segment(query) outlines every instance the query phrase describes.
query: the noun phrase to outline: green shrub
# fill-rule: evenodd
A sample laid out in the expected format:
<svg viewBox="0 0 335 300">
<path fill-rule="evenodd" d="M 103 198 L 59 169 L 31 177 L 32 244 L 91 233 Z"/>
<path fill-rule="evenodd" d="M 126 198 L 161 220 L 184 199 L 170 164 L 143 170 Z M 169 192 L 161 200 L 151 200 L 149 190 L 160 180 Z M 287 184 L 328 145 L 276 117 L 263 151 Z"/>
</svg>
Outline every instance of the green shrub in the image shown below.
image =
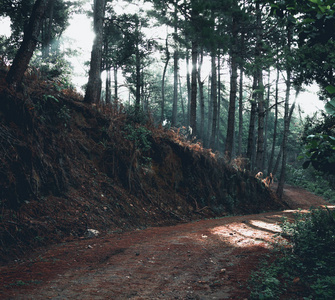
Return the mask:
<svg viewBox="0 0 335 300">
<path fill-rule="evenodd" d="M 294 222 L 284 221 L 282 225 L 282 235 L 288 237 L 289 247 L 280 244 L 275 247 L 276 254 L 273 262 L 264 264 L 258 271 L 253 273 L 250 281 L 251 295 L 252 299 L 279 299 L 281 294 L 294 285 L 294 279 L 297 278 L 300 286 L 300 297 L 304 296 L 304 299 L 335 299 L 335 212 L 325 209 L 313 209 L 307 214 L 300 213 L 296 214 Z"/>
</svg>

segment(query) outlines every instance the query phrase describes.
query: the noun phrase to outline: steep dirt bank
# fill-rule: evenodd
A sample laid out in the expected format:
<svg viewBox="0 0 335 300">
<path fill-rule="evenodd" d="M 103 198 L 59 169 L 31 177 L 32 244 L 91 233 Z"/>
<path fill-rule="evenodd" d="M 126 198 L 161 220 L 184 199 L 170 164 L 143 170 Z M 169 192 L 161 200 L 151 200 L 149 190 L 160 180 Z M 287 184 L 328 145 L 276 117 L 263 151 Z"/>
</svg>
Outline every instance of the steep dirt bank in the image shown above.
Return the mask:
<svg viewBox="0 0 335 300">
<path fill-rule="evenodd" d="M 280 231 L 278 224 L 284 216 L 291 218 L 295 210 L 263 213 L 255 215 L 239 216 L 199 221 L 175 226 L 150 228 L 123 233 L 114 233 L 91 239 L 84 239 L 52 246 L 38 252 L 31 256 L 0 268 L 1 280 L 0 289 L 3 299 L 157 299 L 247 299 L 249 292 L 247 288 L 247 281 L 251 272 L 256 269 L 259 261 L 270 253 L 271 245 Z M 293 206 L 306 211 L 310 206 L 331 205 L 322 199 L 303 190 L 286 186 L 285 191 L 285 199 Z M 297 293 L 288 295 L 290 299 L 303 299 L 296 288 Z"/>
<path fill-rule="evenodd" d="M 273 193 L 246 172 L 240 172 L 227 165 L 209 150 L 203 149 L 200 144 L 189 142 L 176 132 L 155 127 L 146 116 L 137 116 L 131 111 L 118 106 L 99 107 L 84 104 L 80 95 L 58 83 L 39 79 L 36 73 L 31 72 L 17 92 L 7 88 L 4 79 L 4 73 L 0 73 L 0 198 L 1 202 L 0 235 L 0 262 L 20 258 L 37 247 L 84 236 L 87 229 L 94 228 L 104 233 L 175 224 L 204 218 L 225 216 L 231 214 L 245 214 L 286 208 L 285 204 L 277 200 Z"/>
</svg>

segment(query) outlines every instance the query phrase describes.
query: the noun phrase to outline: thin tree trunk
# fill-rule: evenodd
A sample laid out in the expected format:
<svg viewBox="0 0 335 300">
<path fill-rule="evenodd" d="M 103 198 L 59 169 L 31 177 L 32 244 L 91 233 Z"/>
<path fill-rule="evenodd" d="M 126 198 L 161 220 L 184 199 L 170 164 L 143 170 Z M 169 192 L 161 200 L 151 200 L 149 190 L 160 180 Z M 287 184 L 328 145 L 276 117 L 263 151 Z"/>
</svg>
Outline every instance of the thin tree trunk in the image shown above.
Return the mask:
<svg viewBox="0 0 335 300">
<path fill-rule="evenodd" d="M 278 105 L 279 81 L 279 68 L 277 68 L 276 82 L 275 95 L 275 112 L 274 129 L 273 136 L 271 153 L 269 161 L 268 172 L 269 173 L 275 173 L 273 169 L 272 170 L 273 165 L 274 155 L 276 143 L 277 135 L 278 114 Z"/>
<path fill-rule="evenodd" d="M 211 138 L 212 128 L 213 122 L 212 124 L 213 114 L 213 99 L 211 95 L 211 93 L 212 87 L 211 89 L 212 83 L 212 75 L 210 75 L 208 79 L 208 97 L 207 95 L 208 103 L 207 124 L 207 129 L 205 143 L 205 145 L 208 149 L 210 146 L 210 142 Z"/>
<path fill-rule="evenodd" d="M 268 80 L 267 91 L 267 95 L 265 105 L 265 119 L 264 138 L 264 155 L 263 164 L 261 169 L 264 170 L 265 170 L 265 164 L 267 156 L 267 145 L 268 131 L 268 127 L 269 111 L 270 93 L 270 68 L 268 71 Z"/>
<path fill-rule="evenodd" d="M 106 104 L 110 104 L 111 102 L 111 72 L 110 68 L 107 68 L 106 71 L 106 95 L 105 100 Z"/>
<path fill-rule="evenodd" d="M 177 124 L 177 114 L 178 94 L 178 64 L 179 54 L 177 49 L 177 45 L 176 45 L 176 49 L 175 49 L 173 57 L 174 61 L 174 83 L 173 98 L 172 117 L 172 126 L 176 126 Z M 177 6 L 175 6 L 174 19 L 174 36 L 177 37 L 177 11 Z M 177 43 L 175 40 L 175 44 L 178 44 Z"/>
<path fill-rule="evenodd" d="M 98 102 L 100 99 L 102 82 L 101 79 L 101 72 L 102 54 L 103 32 L 103 22 L 106 4 L 105 0 L 95 0 L 94 13 L 94 27 L 95 37 L 92 48 L 90 65 L 89 76 L 88 82 L 85 95 L 84 102 L 89 103 Z"/>
<path fill-rule="evenodd" d="M 217 100 L 218 98 L 218 107 L 217 112 L 218 110 L 217 117 L 217 129 L 216 140 L 216 144 L 215 149 L 219 150 L 219 143 L 220 131 L 220 127 L 221 119 L 220 121 L 221 109 L 221 59 L 220 50 L 218 50 L 218 86 L 217 90 L 218 95 Z"/>
<path fill-rule="evenodd" d="M 138 115 L 140 109 L 141 97 L 141 63 L 139 49 L 139 42 L 137 38 L 136 43 L 136 55 L 135 53 L 136 61 L 136 82 L 135 101 L 135 115 Z"/>
<path fill-rule="evenodd" d="M 282 166 L 277 188 L 276 195 L 281 199 L 283 195 L 283 191 L 284 187 L 286 172 L 287 150 L 287 143 L 288 139 L 290 122 L 289 113 L 289 104 L 291 84 L 291 67 L 288 61 L 286 68 L 286 87 L 285 106 L 284 129 L 283 139 L 282 146 L 283 150 L 282 161 Z M 287 40 L 288 56 L 290 57 L 291 48 L 292 40 L 292 25 L 290 22 L 287 26 Z"/>
<path fill-rule="evenodd" d="M 227 132 L 225 152 L 225 156 L 226 160 L 230 161 L 232 157 L 233 145 L 234 141 L 235 129 L 235 116 L 236 106 L 237 84 L 237 67 L 236 54 L 237 56 L 236 50 L 237 28 L 237 20 L 233 16 L 232 25 L 232 40 L 233 38 L 231 53 L 230 58 L 231 56 L 231 66 L 230 89 L 230 93 L 229 106 L 228 117 Z"/>
<path fill-rule="evenodd" d="M 186 54 L 186 66 L 187 70 L 186 73 L 187 91 L 187 106 L 188 110 L 187 115 L 187 126 L 190 126 L 191 107 L 191 76 L 189 70 L 189 52 L 187 49 Z"/>
<path fill-rule="evenodd" d="M 199 92 L 200 114 L 200 126 L 199 130 L 200 138 L 203 139 L 204 137 L 204 124 L 205 114 L 204 95 L 204 83 L 201 79 L 201 73 L 203 61 L 203 51 L 201 48 L 201 52 L 199 54 L 198 73 L 197 76 L 198 80 Z"/>
<path fill-rule="evenodd" d="M 243 65 L 241 65 L 240 68 L 240 72 L 239 91 L 239 116 L 238 135 L 238 148 L 237 155 L 242 155 L 242 139 L 243 121 Z"/>
<path fill-rule="evenodd" d="M 198 48 L 198 44 L 195 39 L 192 42 L 192 64 L 191 85 L 191 93 L 190 114 L 190 126 L 192 129 L 192 136 L 196 136 L 197 128 L 196 114 L 197 100 L 197 66 Z"/>
<path fill-rule="evenodd" d="M 118 75 L 117 73 L 118 69 L 116 65 L 113 66 L 114 76 L 114 101 L 117 101 L 118 97 Z"/>
<path fill-rule="evenodd" d="M 48 0 L 37 0 L 33 7 L 32 13 L 29 20 L 29 23 L 24 33 L 23 40 L 19 49 L 15 57 L 12 65 L 6 77 L 7 83 L 12 86 L 15 86 L 21 81 L 36 47 L 38 40 L 43 19 Z"/>
<path fill-rule="evenodd" d="M 211 95 L 213 106 L 212 130 L 211 135 L 210 144 L 210 148 L 213 149 L 215 148 L 215 142 L 217 130 L 217 77 L 216 72 L 217 74 L 216 57 L 216 53 L 215 49 L 212 54 L 211 62 L 212 68 L 212 74 Z"/>
<path fill-rule="evenodd" d="M 184 101 L 182 95 L 182 90 L 181 79 L 179 75 L 179 91 L 181 104 L 183 117 L 183 124 L 186 124 L 186 119 L 185 108 Z"/>
<path fill-rule="evenodd" d="M 253 91 L 253 95 L 251 102 L 251 106 L 250 119 L 248 136 L 247 151 L 247 157 L 249 160 L 249 167 L 252 172 L 254 167 L 253 162 L 254 153 L 255 149 L 254 145 L 255 137 L 255 128 L 257 109 L 257 103 L 255 98 L 255 94 Z M 253 90 L 254 92 L 255 91 L 257 84 L 257 80 L 256 76 L 254 76 L 253 83 Z"/>
<path fill-rule="evenodd" d="M 162 95 L 161 110 L 161 115 L 160 120 L 161 124 L 164 120 L 165 118 L 165 80 L 168 63 L 170 59 L 170 53 L 168 49 L 168 37 L 166 37 L 166 59 L 163 71 L 162 80 L 162 86 L 161 91 Z"/>
<path fill-rule="evenodd" d="M 255 57 L 257 69 L 256 68 L 257 80 L 258 86 L 257 84 L 258 119 L 257 147 L 256 154 L 256 165 L 257 171 L 265 171 L 262 169 L 264 158 L 264 116 L 265 118 L 264 111 L 264 88 L 263 84 L 262 61 L 262 49 L 261 51 L 262 45 L 262 25 L 260 5 L 258 1 L 256 3 L 257 32 L 256 30 L 256 52 Z"/>
<path fill-rule="evenodd" d="M 42 53 L 43 59 L 47 59 L 49 57 L 50 53 L 51 42 L 52 30 L 53 17 L 54 13 L 54 8 L 55 0 L 49 0 L 49 4 L 47 8 L 48 12 L 47 22 L 45 22 L 45 26 L 42 26 Z"/>
<path fill-rule="evenodd" d="M 276 175 L 278 170 L 281 157 L 283 153 L 283 143 L 282 143 L 276 160 L 275 165 L 272 171 L 272 173 L 274 176 Z M 288 119 L 288 123 L 290 124 L 293 113 L 295 106 L 295 102 L 294 102 L 291 107 L 290 110 Z"/>
</svg>

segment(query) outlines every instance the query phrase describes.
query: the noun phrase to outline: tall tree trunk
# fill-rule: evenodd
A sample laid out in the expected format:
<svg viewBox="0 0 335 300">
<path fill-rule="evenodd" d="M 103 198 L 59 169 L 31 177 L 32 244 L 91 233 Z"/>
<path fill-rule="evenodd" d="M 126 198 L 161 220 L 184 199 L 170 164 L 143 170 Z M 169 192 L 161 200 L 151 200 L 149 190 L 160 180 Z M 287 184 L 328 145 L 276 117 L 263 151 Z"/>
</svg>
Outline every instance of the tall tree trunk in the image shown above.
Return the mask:
<svg viewBox="0 0 335 300">
<path fill-rule="evenodd" d="M 190 126 L 191 105 L 191 76 L 189 70 L 189 51 L 187 48 L 186 53 L 186 74 L 187 92 L 187 126 Z"/>
<path fill-rule="evenodd" d="M 177 48 L 177 41 L 175 40 L 175 44 L 176 50 L 175 48 L 173 57 L 174 61 L 174 83 L 173 98 L 172 117 L 172 126 L 176 126 L 177 124 L 177 114 L 178 94 L 178 64 L 179 54 Z M 174 19 L 174 36 L 176 40 L 178 31 L 177 24 L 177 6 L 175 6 Z"/>
<path fill-rule="evenodd" d="M 94 29 L 95 37 L 92 48 L 90 65 L 89 76 L 88 82 L 84 99 L 84 102 L 89 103 L 98 102 L 100 99 L 102 82 L 101 79 L 101 72 L 102 54 L 103 32 L 103 22 L 106 4 L 105 0 L 94 0 Z"/>
<path fill-rule="evenodd" d="M 190 126 L 192 129 L 192 136 L 196 136 L 197 132 L 196 108 L 197 106 L 197 66 L 198 48 L 198 44 L 196 40 L 192 40 L 192 63 L 191 84 L 191 88 L 190 119 Z"/>
<path fill-rule="evenodd" d="M 244 75 L 243 66 L 241 63 L 240 67 L 239 94 L 239 112 L 238 110 L 239 116 L 238 135 L 238 146 L 237 155 L 242 155 L 242 144 L 243 118 L 243 73 Z"/>
<path fill-rule="evenodd" d="M 137 34 L 136 43 L 135 63 L 136 65 L 136 80 L 135 99 L 135 116 L 137 116 L 140 110 L 141 96 L 141 61 L 140 57 L 139 40 L 138 41 L 139 34 Z M 138 31 L 138 26 L 137 24 L 136 31 Z"/>
<path fill-rule="evenodd" d="M 262 166 L 263 168 L 264 154 L 264 115 L 264 88 L 263 84 L 262 61 L 261 53 L 262 43 L 262 22 L 261 17 L 262 17 L 260 8 L 260 4 L 257 0 L 256 5 L 257 31 L 256 32 L 256 52 L 255 54 L 256 72 L 258 86 L 257 84 L 258 120 L 258 127 L 257 140 L 256 163 L 256 167 L 257 171 L 263 171 Z"/>
<path fill-rule="evenodd" d="M 277 173 L 279 167 L 281 156 L 282 158 L 283 150 L 283 143 L 282 143 L 278 154 L 277 157 L 274 167 L 272 171 L 273 175 L 275 176 Z M 294 102 L 291 107 L 290 110 L 288 120 L 288 124 L 290 124 L 292 116 L 295 106 L 295 102 Z"/>
<path fill-rule="evenodd" d="M 264 100 L 264 92 L 263 79 L 262 70 L 259 70 L 258 74 L 259 78 L 258 83 L 259 81 L 258 94 L 258 123 L 257 140 L 256 161 L 256 167 L 258 171 L 262 171 L 263 173 L 264 151 L 264 121 L 265 117 Z"/>
<path fill-rule="evenodd" d="M 231 67 L 230 88 L 230 92 L 229 107 L 228 116 L 227 133 L 225 151 L 225 158 L 229 161 L 231 160 L 232 156 L 233 147 L 235 131 L 235 114 L 236 106 L 237 84 L 237 67 L 236 54 L 237 56 L 236 50 L 237 28 L 237 21 L 235 17 L 233 17 L 232 24 L 232 47 L 230 55 L 231 61 Z"/>
<path fill-rule="evenodd" d="M 36 0 L 36 1 L 33 7 L 32 13 L 30 17 L 28 25 L 25 30 L 23 40 L 19 49 L 15 57 L 12 65 L 6 77 L 6 80 L 9 85 L 15 86 L 21 81 L 30 61 L 37 44 L 44 15 L 48 0 Z"/>
<path fill-rule="evenodd" d="M 199 54 L 198 73 L 197 75 L 198 79 L 199 93 L 200 113 L 200 126 L 199 130 L 200 138 L 203 139 L 204 137 L 204 125 L 205 113 L 204 94 L 204 81 L 201 80 L 201 73 L 203 61 L 203 51 L 202 48 Z"/>
<path fill-rule="evenodd" d="M 208 97 L 207 95 L 208 103 L 207 124 L 207 129 L 205 142 L 205 146 L 208 148 L 210 147 L 210 143 L 212 131 L 212 127 L 213 123 L 212 121 L 213 117 L 213 99 L 211 95 L 212 87 L 212 76 L 211 74 L 208 78 Z"/>
<path fill-rule="evenodd" d="M 283 191 L 284 187 L 286 172 L 287 150 L 287 143 L 288 139 L 290 122 L 289 113 L 289 104 L 291 84 L 291 69 L 290 62 L 287 62 L 286 69 L 286 85 L 285 106 L 284 129 L 282 147 L 283 151 L 282 160 L 282 166 L 277 188 L 276 195 L 281 199 L 283 195 Z M 288 23 L 287 28 L 287 47 L 288 51 L 287 56 L 291 58 L 291 47 L 292 43 L 293 27 L 291 23 Z"/>
<path fill-rule="evenodd" d="M 248 136 L 247 151 L 247 157 L 249 160 L 249 165 L 250 171 L 254 171 L 253 159 L 255 150 L 255 143 L 254 145 L 255 139 L 255 128 L 257 109 L 257 103 L 255 97 L 256 96 L 254 92 L 253 92 L 253 96 L 251 102 L 251 106 L 250 119 Z M 257 84 L 257 80 L 256 76 L 254 76 L 253 81 L 253 91 L 255 91 L 256 89 Z"/>
<path fill-rule="evenodd" d="M 213 149 L 215 148 L 215 142 L 217 130 L 217 79 L 216 52 L 216 48 L 212 53 L 211 62 L 212 68 L 211 66 L 212 74 L 211 95 L 213 106 L 212 125 L 212 129 L 210 143 L 210 148 Z"/>
<path fill-rule="evenodd" d="M 267 93 L 267 95 L 265 105 L 265 119 L 264 138 L 264 155 L 263 164 L 261 169 L 264 170 L 265 170 L 265 164 L 267 156 L 267 151 L 268 127 L 269 112 L 270 94 L 270 80 L 271 74 L 270 69 L 269 67 L 268 74 Z"/>
<path fill-rule="evenodd" d="M 279 97 L 278 99 L 279 89 L 279 77 L 280 73 L 279 71 L 279 67 L 277 67 L 276 81 L 275 94 L 275 112 L 274 129 L 273 136 L 271 153 L 269 161 L 268 172 L 269 173 L 275 173 L 273 169 L 273 165 L 275 149 L 277 136 L 277 132 L 278 116 L 278 103 Z"/>
<path fill-rule="evenodd" d="M 216 140 L 216 144 L 215 149 L 219 150 L 220 131 L 221 119 L 220 121 L 221 111 L 221 59 L 220 50 L 218 50 L 218 86 L 217 90 L 218 95 L 217 100 L 218 98 L 217 121 L 217 129 Z"/>
<path fill-rule="evenodd" d="M 165 48 L 166 59 L 163 71 L 162 80 L 162 86 L 161 91 L 162 95 L 161 108 L 161 115 L 160 120 L 161 124 L 164 120 L 165 118 L 165 81 L 166 73 L 168 65 L 170 58 L 170 53 L 168 47 L 168 37 L 166 37 L 166 50 Z"/>
</svg>

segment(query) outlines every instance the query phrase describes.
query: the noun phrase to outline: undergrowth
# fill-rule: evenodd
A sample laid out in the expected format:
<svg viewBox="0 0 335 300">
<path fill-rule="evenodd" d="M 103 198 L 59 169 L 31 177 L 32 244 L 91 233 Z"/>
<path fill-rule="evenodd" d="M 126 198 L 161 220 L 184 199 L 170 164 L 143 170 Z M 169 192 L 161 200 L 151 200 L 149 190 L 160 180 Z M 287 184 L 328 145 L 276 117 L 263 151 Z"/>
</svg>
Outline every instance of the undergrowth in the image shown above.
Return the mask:
<svg viewBox="0 0 335 300">
<path fill-rule="evenodd" d="M 251 299 L 335 299 L 335 212 L 328 209 L 312 209 L 308 214 L 298 213 L 295 216 L 295 221 L 291 223 L 285 220 L 282 225 L 282 235 L 287 237 L 288 243 L 279 242 L 275 248 L 275 255 L 271 256 L 272 260 L 268 259 L 262 263 L 259 270 L 253 273 L 249 282 L 251 291 Z"/>
<path fill-rule="evenodd" d="M 312 169 L 307 169 L 297 168 L 288 164 L 287 171 L 286 182 L 291 185 L 301 187 L 335 204 L 335 178 L 330 175 L 327 176 L 320 172 Z"/>
</svg>

